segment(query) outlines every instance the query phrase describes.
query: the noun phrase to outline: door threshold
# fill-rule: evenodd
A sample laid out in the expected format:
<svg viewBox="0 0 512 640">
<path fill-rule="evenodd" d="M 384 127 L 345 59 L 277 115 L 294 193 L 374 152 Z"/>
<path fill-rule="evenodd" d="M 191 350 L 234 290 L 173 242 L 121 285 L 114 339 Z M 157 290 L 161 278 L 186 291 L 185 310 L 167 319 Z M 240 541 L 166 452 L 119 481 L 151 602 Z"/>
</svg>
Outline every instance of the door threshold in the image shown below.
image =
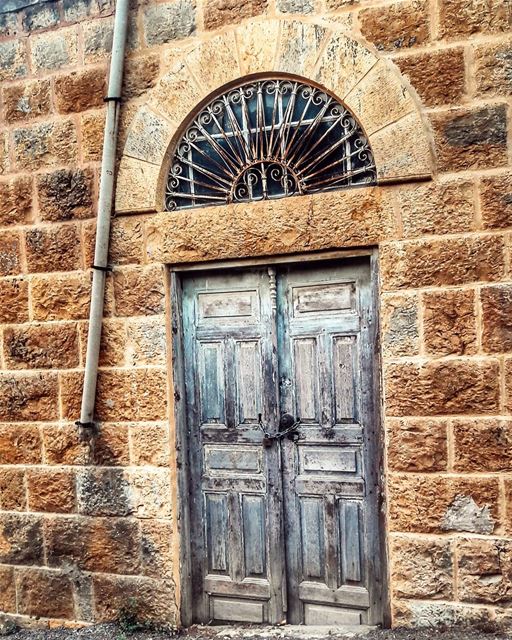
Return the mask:
<svg viewBox="0 0 512 640">
<path fill-rule="evenodd" d="M 265 625 L 251 626 L 232 624 L 234 625 L 216 625 L 213 627 L 209 627 L 209 637 L 228 638 L 233 637 L 238 639 L 267 637 L 276 638 L 303 638 L 313 640 L 317 638 L 336 637 L 344 637 L 349 638 L 359 636 L 363 636 L 378 628 L 377 626 L 365 625 L 276 625 Z"/>
</svg>

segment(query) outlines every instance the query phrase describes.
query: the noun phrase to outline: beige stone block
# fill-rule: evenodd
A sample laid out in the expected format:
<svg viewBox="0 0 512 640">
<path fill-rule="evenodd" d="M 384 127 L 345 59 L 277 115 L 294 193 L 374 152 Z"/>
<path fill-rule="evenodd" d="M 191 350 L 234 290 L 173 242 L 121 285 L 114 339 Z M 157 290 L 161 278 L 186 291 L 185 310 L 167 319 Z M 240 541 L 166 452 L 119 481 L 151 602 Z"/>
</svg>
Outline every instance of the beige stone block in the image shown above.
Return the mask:
<svg viewBox="0 0 512 640">
<path fill-rule="evenodd" d="M 169 71 L 161 78 L 150 94 L 148 104 L 153 110 L 165 116 L 179 126 L 206 96 L 209 92 L 207 87 L 198 87 L 192 78 L 184 61 L 176 58 L 171 64 Z"/>
<path fill-rule="evenodd" d="M 119 167 L 116 184 L 115 209 L 117 213 L 124 212 L 134 212 L 153 211 L 158 208 L 157 197 L 157 189 L 160 167 L 134 158 L 127 157 L 123 157 Z"/>
<path fill-rule="evenodd" d="M 124 155 L 150 163 L 154 164 L 160 167 L 171 138 L 174 132 L 174 126 L 165 118 L 155 113 L 144 105 L 138 111 L 130 127 L 124 150 Z"/>
<path fill-rule="evenodd" d="M 451 599 L 453 592 L 453 555 L 450 541 L 445 539 L 434 539 L 408 538 L 396 536 L 392 538 L 390 551 L 391 561 L 391 583 L 394 597 L 426 599 Z"/>
<path fill-rule="evenodd" d="M 169 427 L 165 424 L 157 425 L 136 425 L 130 428 L 131 454 L 131 461 L 133 465 L 140 466 L 155 466 L 168 467 L 170 454 L 169 447 Z"/>
<path fill-rule="evenodd" d="M 497 478 L 487 477 L 472 477 L 425 474 L 392 473 L 388 480 L 389 526 L 391 531 L 425 533 L 445 533 L 449 531 L 471 532 L 482 534 L 491 534 L 499 524 L 499 484 Z"/>
<path fill-rule="evenodd" d="M 200 87 L 213 91 L 226 84 L 241 77 L 241 72 L 236 53 L 235 33 L 227 32 L 201 43 L 186 54 L 186 65 L 197 81 Z"/>
<path fill-rule="evenodd" d="M 315 79 L 336 95 L 342 101 L 349 92 L 369 71 L 377 62 L 377 56 L 365 46 L 354 39 L 350 38 L 341 31 L 337 31 L 332 35 L 319 60 Z"/>
<path fill-rule="evenodd" d="M 328 33 L 326 27 L 316 24 L 297 21 L 281 21 L 281 32 L 278 44 L 276 59 L 276 70 L 285 73 L 291 73 L 308 78 L 312 76 L 313 70 L 324 41 Z"/>
<path fill-rule="evenodd" d="M 428 354 L 435 356 L 454 355 L 467 355 L 474 354 L 477 350 L 477 337 L 475 295 L 474 290 L 463 290 L 445 289 L 445 290 L 425 292 L 423 296 L 423 334 L 425 350 Z"/>
<path fill-rule="evenodd" d="M 418 296 L 414 294 L 382 294 L 381 299 L 381 338 L 382 350 L 384 357 L 414 356 L 419 354 L 418 302 Z"/>
<path fill-rule="evenodd" d="M 512 540 L 486 540 L 469 538 L 458 540 L 457 545 L 459 588 L 459 595 L 460 599 L 467 602 L 508 605 L 512 599 Z"/>
<path fill-rule="evenodd" d="M 127 326 L 128 336 L 127 356 L 129 364 L 138 366 L 147 364 L 154 365 L 166 365 L 166 345 L 167 347 L 165 318 L 161 316 L 157 317 L 130 321 Z"/>
<path fill-rule="evenodd" d="M 371 69 L 347 95 L 343 101 L 359 121 L 367 135 L 371 134 L 394 122 L 416 110 L 416 104 L 410 92 L 395 70 L 387 60 L 379 60 L 377 64 Z"/>
<path fill-rule="evenodd" d="M 477 418 L 478 419 L 459 419 L 453 421 L 454 452 L 454 471 L 467 473 L 478 472 L 508 472 L 512 467 L 512 420 L 505 420 Z"/>
<path fill-rule="evenodd" d="M 416 418 L 406 418 L 404 419 L 387 419 L 386 428 L 388 440 L 387 447 L 388 462 L 389 468 L 397 471 L 418 472 L 426 472 L 447 471 L 447 420 Z"/>
<path fill-rule="evenodd" d="M 413 238 L 425 235 L 437 235 L 469 232 L 473 230 L 474 206 L 474 193 L 473 184 L 468 181 L 436 181 L 423 184 L 401 185 L 397 191 L 397 199 L 400 209 L 400 215 L 402 220 L 403 236 L 407 238 Z"/>
<path fill-rule="evenodd" d="M 239 58 L 242 76 L 257 73 L 261 73 L 274 70 L 274 66 L 279 33 L 280 26 L 280 22 L 276 20 L 255 20 L 245 24 L 236 31 L 236 40 L 239 53 Z"/>
<path fill-rule="evenodd" d="M 90 274 L 83 272 L 73 272 L 68 274 L 57 274 L 50 276 L 36 276 L 31 281 L 31 290 L 34 319 L 40 321 L 82 319 L 88 318 L 90 293 Z"/>
<path fill-rule="evenodd" d="M 433 155 L 428 141 L 425 123 L 417 112 L 413 112 L 394 123 L 376 132 L 369 138 L 377 170 L 378 181 L 383 182 L 406 178 L 415 178 L 432 176 L 433 168 Z"/>
<path fill-rule="evenodd" d="M 169 469 L 146 469 L 135 471 L 129 474 L 130 500 L 131 510 L 138 518 L 167 518 L 171 516 L 171 506 L 170 502 L 171 490 Z"/>
</svg>

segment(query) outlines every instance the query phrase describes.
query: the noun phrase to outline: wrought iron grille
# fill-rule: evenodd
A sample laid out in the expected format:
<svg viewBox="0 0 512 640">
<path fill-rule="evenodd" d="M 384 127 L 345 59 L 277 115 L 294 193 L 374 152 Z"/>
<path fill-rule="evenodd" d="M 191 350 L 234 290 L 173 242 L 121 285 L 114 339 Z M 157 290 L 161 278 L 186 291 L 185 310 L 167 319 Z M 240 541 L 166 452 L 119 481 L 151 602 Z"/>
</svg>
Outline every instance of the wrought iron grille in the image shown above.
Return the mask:
<svg viewBox="0 0 512 640">
<path fill-rule="evenodd" d="M 375 183 L 376 170 L 369 142 L 352 114 L 339 102 L 322 90 L 299 81 L 284 79 L 266 79 L 246 83 L 215 98 L 195 117 L 176 146 L 168 177 L 165 198 L 166 209 L 170 211 L 184 208 L 276 198 Z"/>
</svg>

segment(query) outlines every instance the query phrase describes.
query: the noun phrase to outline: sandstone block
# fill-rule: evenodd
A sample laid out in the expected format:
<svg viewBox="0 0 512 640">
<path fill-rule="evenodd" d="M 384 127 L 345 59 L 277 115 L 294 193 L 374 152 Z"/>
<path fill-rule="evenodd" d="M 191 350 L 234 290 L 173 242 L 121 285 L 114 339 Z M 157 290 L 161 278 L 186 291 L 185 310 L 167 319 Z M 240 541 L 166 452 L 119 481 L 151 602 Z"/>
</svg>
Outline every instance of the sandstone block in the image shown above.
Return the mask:
<svg viewBox="0 0 512 640">
<path fill-rule="evenodd" d="M 240 78 L 240 72 L 234 32 L 228 32 L 202 42 L 187 53 L 186 60 L 187 65 L 194 77 L 198 79 L 199 85 L 214 91 L 223 85 Z"/>
<path fill-rule="evenodd" d="M 371 134 L 416 110 L 416 104 L 411 94 L 397 73 L 395 68 L 386 60 L 381 59 L 371 69 L 346 96 L 345 103 L 362 124 L 367 135 Z M 383 86 L 387 87 L 385 93 L 381 90 Z"/>
<path fill-rule="evenodd" d="M 41 463 L 41 435 L 37 425 L 31 424 L 8 424 L 4 423 L 0 425 L 0 464 L 4 465 L 27 464 L 37 464 Z"/>
<path fill-rule="evenodd" d="M 500 353 L 507 352 L 512 350 L 512 285 L 498 285 L 500 286 L 482 287 L 480 291 L 483 324 L 482 341 L 482 348 L 488 353 Z"/>
<path fill-rule="evenodd" d="M 381 249 L 381 262 L 383 289 L 393 289 L 459 285 L 478 281 L 489 282 L 500 280 L 504 274 L 503 241 L 499 236 L 479 236 L 432 240 L 384 244 Z"/>
<path fill-rule="evenodd" d="M 8 279 L 0 279 L 0 298 L 3 302 L 0 306 L 0 322 L 5 323 L 18 323 L 27 322 L 29 318 L 28 299 L 28 281 L 17 278 L 10 278 Z"/>
<path fill-rule="evenodd" d="M 266 12 L 268 7 L 268 0 L 207 0 L 203 8 L 203 15 L 204 25 L 206 29 L 216 29 L 226 25 L 238 23 L 247 18 L 251 18 Z"/>
<path fill-rule="evenodd" d="M 11 123 L 49 114 L 51 109 L 50 94 L 50 80 L 34 80 L 34 81 L 6 86 L 2 91 L 4 118 L 6 122 Z"/>
<path fill-rule="evenodd" d="M 426 352 L 432 355 L 440 356 L 445 355 L 467 355 L 476 353 L 477 347 L 475 294 L 474 290 L 446 290 L 442 291 L 427 292 L 423 293 L 423 335 Z"/>
<path fill-rule="evenodd" d="M 479 33 L 498 33 L 510 30 L 510 15 L 508 6 L 500 0 L 492 0 L 482 3 L 477 0 L 442 0 L 440 7 L 440 34 L 442 38 L 453 39 L 458 39 Z"/>
<path fill-rule="evenodd" d="M 165 372 L 157 369 L 139 369 L 135 370 L 101 371 L 99 376 L 96 409 L 99 419 L 103 421 L 142 421 L 161 420 L 166 414 L 166 377 Z"/>
<path fill-rule="evenodd" d="M 77 420 L 80 413 L 82 391 L 83 389 L 83 371 L 70 371 L 59 374 L 60 397 L 61 403 L 61 418 L 66 420 L 73 421 Z"/>
<path fill-rule="evenodd" d="M 512 358 L 506 358 L 505 361 L 505 406 L 507 413 L 512 413 Z"/>
<path fill-rule="evenodd" d="M 437 599 L 451 599 L 453 595 L 453 574 L 452 561 L 453 555 L 450 541 L 443 539 L 413 539 L 394 536 L 391 541 L 391 580 L 394 596 L 400 598 Z"/>
<path fill-rule="evenodd" d="M 0 470 L 0 501 L 1 509 L 5 511 L 25 511 L 27 507 L 26 498 L 25 473 L 23 469 L 9 468 L 4 468 Z M 0 570 L 0 587 L 2 583 L 2 574 Z"/>
<path fill-rule="evenodd" d="M 27 7 L 23 15 L 22 22 L 24 30 L 28 32 L 31 32 L 43 29 L 49 29 L 58 25 L 60 21 L 58 7 L 53 4 L 46 4 L 42 5 L 35 5 Z"/>
<path fill-rule="evenodd" d="M 45 456 L 44 462 L 49 465 L 83 465 L 87 463 L 90 457 L 88 444 L 80 438 L 78 430 L 74 424 L 69 424 L 65 425 L 48 425 L 42 428 Z M 76 420 L 78 414 L 74 414 Z"/>
<path fill-rule="evenodd" d="M 76 511 L 75 479 L 74 473 L 69 471 L 60 471 L 53 468 L 48 470 L 44 469 L 28 470 L 27 475 L 29 510 L 37 512 L 68 513 Z"/>
<path fill-rule="evenodd" d="M 45 524 L 45 538 L 47 546 L 48 566 L 58 568 L 64 568 L 70 565 L 80 570 L 116 574 L 130 574 L 139 572 L 140 538 L 139 527 L 137 521 L 124 518 L 77 518 L 67 517 L 47 520 Z"/>
<path fill-rule="evenodd" d="M 22 224 L 28 224 L 32 218 L 32 180 L 28 177 L 23 176 L 8 180 L 4 180 L 0 181 L 0 226 L 4 226 Z"/>
<path fill-rule="evenodd" d="M 0 376 L 0 421 L 9 422 L 38 420 L 43 421 L 51 420 L 57 417 L 58 396 L 56 375 L 51 373 L 12 375 L 6 372 Z"/>
<path fill-rule="evenodd" d="M 314 12 L 315 6 L 313 0 L 277 0 L 277 8 L 280 12 L 287 13 L 299 13 L 308 14 Z"/>
<path fill-rule="evenodd" d="M 317 67 L 316 80 L 328 87 L 342 100 L 347 94 L 368 71 L 377 63 L 377 59 L 373 52 L 356 41 L 341 32 L 334 32 L 320 57 Z"/>
<path fill-rule="evenodd" d="M 388 439 L 387 455 L 390 468 L 397 471 L 424 472 L 447 471 L 447 425 L 446 421 L 418 418 L 398 419 L 390 419 L 386 421 L 386 427 Z"/>
<path fill-rule="evenodd" d="M 171 41 L 185 38 L 191 34 L 195 29 L 195 4 L 189 0 L 175 0 L 172 2 L 149 6 L 144 11 L 143 17 L 144 27 L 144 36 L 146 44 L 150 46 L 163 44 Z"/>
<path fill-rule="evenodd" d="M 504 482 L 504 486 L 505 510 L 505 522 L 506 532 L 509 536 L 512 532 L 512 479 L 505 478 Z"/>
<path fill-rule="evenodd" d="M 414 294 L 387 294 L 381 297 L 381 318 L 382 352 L 385 357 L 391 357 L 413 355 L 417 355 L 419 351 L 418 306 L 418 296 Z"/>
<path fill-rule="evenodd" d="M 68 65 L 75 65 L 78 61 L 78 46 L 77 31 L 73 26 L 68 28 L 33 36 L 30 39 L 31 63 L 33 68 L 36 72 L 49 71 L 53 71 Z"/>
<path fill-rule="evenodd" d="M 444 628 L 456 626 L 466 627 L 470 625 L 484 625 L 490 628 L 494 627 L 493 614 L 489 609 L 481 606 L 475 606 L 444 602 L 440 603 L 424 601 L 404 600 L 394 600 L 393 605 L 393 625 L 420 628 Z"/>
<path fill-rule="evenodd" d="M 86 273 L 71 273 L 71 274 L 48 276 L 36 276 L 31 282 L 31 289 L 34 319 L 39 321 L 60 320 L 73 320 L 84 319 L 88 317 L 90 292 L 90 275 Z"/>
<path fill-rule="evenodd" d="M 140 520 L 141 534 L 141 548 L 142 566 L 143 574 L 158 579 L 171 577 L 174 568 L 175 554 L 172 543 L 173 537 L 173 531 L 171 522 L 164 520 Z"/>
<path fill-rule="evenodd" d="M 426 132 L 426 127 L 419 113 L 415 111 L 408 115 L 376 132 L 370 136 L 369 140 L 377 169 L 377 177 L 379 182 L 383 183 L 405 178 L 423 178 L 431 175 L 433 170 L 433 158 Z M 398 152 L 390 153 L 390 149 L 396 149 Z"/>
<path fill-rule="evenodd" d="M 512 421 L 491 419 L 461 419 L 453 422 L 454 436 L 454 470 L 461 472 L 490 472 L 509 471 L 512 467 Z"/>
<path fill-rule="evenodd" d="M 10 13 L 5 13 L 0 16 L 0 36 L 12 37 L 20 34 L 21 30 L 18 25 L 17 14 L 12 12 Z"/>
<path fill-rule="evenodd" d="M 167 467 L 169 463 L 170 450 L 169 449 L 169 428 L 165 425 L 134 425 L 130 430 L 131 452 L 131 464 L 138 466 L 158 466 Z"/>
<path fill-rule="evenodd" d="M 173 129 L 169 121 L 143 106 L 138 111 L 131 125 L 124 151 L 125 155 L 153 164 L 160 165 L 167 149 Z"/>
<path fill-rule="evenodd" d="M 0 233 L 0 276 L 16 275 L 21 273 L 21 246 L 19 233 L 14 231 L 5 231 Z"/>
<path fill-rule="evenodd" d="M 87 64 L 93 63 L 108 57 L 112 49 L 113 33 L 113 19 L 108 18 L 100 20 L 95 20 L 84 22 L 82 26 L 84 43 L 84 62 Z"/>
<path fill-rule="evenodd" d="M 11 145 L 9 139 L 7 130 L 6 132 L 0 133 L 0 175 L 7 172 L 11 171 L 11 163 L 9 155 L 9 149 Z"/>
<path fill-rule="evenodd" d="M 465 92 L 465 80 L 464 53 L 462 47 L 455 47 L 432 52 L 408 55 L 403 57 L 395 58 L 394 61 L 405 75 L 409 77 L 410 82 L 426 106 L 433 107 L 455 104 L 460 104 Z"/>
<path fill-rule="evenodd" d="M 377 49 L 390 51 L 398 49 L 416 46 L 426 43 L 429 39 L 429 21 L 428 4 L 422 0 L 407 0 L 386 6 L 364 9 L 360 12 L 359 17 L 363 36 L 375 45 Z"/>
<path fill-rule="evenodd" d="M 83 157 L 85 162 L 94 161 L 100 161 L 102 156 L 103 141 L 104 137 L 105 114 L 103 110 L 102 111 L 88 112 L 81 116 L 81 131 L 82 143 L 81 148 Z"/>
<path fill-rule="evenodd" d="M 491 604 L 508 604 L 512 598 L 512 543 L 508 540 L 462 539 L 457 542 L 459 587 L 459 596 L 462 601 Z"/>
<path fill-rule="evenodd" d="M 243 75 L 265 71 L 272 68 L 276 54 L 276 48 L 279 37 L 280 22 L 276 20 L 253 20 L 244 25 L 243 37 L 237 37 L 237 44 L 241 69 Z"/>
<path fill-rule="evenodd" d="M 128 427 L 120 424 L 102 424 L 98 433 L 92 441 L 93 446 L 93 450 L 91 454 L 91 461 L 95 464 L 105 466 L 128 466 L 130 461 Z"/>
<path fill-rule="evenodd" d="M 495 176 L 481 179 L 480 184 L 480 190 L 481 212 L 483 224 L 485 228 L 503 228 L 512 226 L 512 174 L 506 174 L 501 176 Z"/>
<path fill-rule="evenodd" d="M 134 98 L 142 95 L 154 86 L 158 78 L 160 67 L 159 56 L 152 54 L 127 60 L 123 76 L 123 96 L 130 98 Z"/>
<path fill-rule="evenodd" d="M 86 467 L 77 471 L 77 497 L 79 513 L 90 516 L 126 516 L 132 513 L 131 496 L 131 487 L 123 469 Z"/>
<path fill-rule="evenodd" d="M 159 175 L 160 167 L 137 159 L 127 157 L 123 157 L 120 163 L 116 185 L 115 206 L 116 212 L 135 212 L 154 211 L 156 206 L 156 192 Z"/>
<path fill-rule="evenodd" d="M 438 235 L 468 232 L 473 230 L 474 201 L 473 183 L 464 181 L 450 181 L 448 182 L 436 182 L 428 184 L 420 184 L 400 187 L 396 193 L 401 215 L 404 238 L 410 238 L 420 237 L 424 235 Z"/>
<path fill-rule="evenodd" d="M 53 225 L 49 227 L 39 227 L 26 231 L 25 236 L 26 258 L 29 272 L 36 273 L 42 273 L 54 271 L 70 271 L 81 268 L 81 256 L 80 231 L 78 225 Z"/>
<path fill-rule="evenodd" d="M 475 75 L 477 86 L 477 91 L 479 95 L 508 95 L 512 94 L 512 79 L 510 76 L 510 65 L 512 58 L 512 39 L 501 43 L 490 45 L 489 44 L 476 46 L 474 50 L 475 68 Z"/>
<path fill-rule="evenodd" d="M 49 173 L 37 175 L 37 187 L 41 216 L 43 220 L 52 221 L 89 218 L 93 216 L 93 183 L 94 179 L 93 172 L 89 169 L 76 169 L 70 170 L 62 169 Z"/>
<path fill-rule="evenodd" d="M 28 72 L 27 57 L 24 39 L 16 39 L 14 40 L 8 40 L 0 43 L 0 82 L 14 80 L 25 77 Z"/>
<path fill-rule="evenodd" d="M 3 340 L 5 363 L 9 369 L 28 369 L 33 368 L 42 369 L 47 368 L 54 369 L 73 368 L 79 365 L 78 334 L 76 325 L 69 323 L 51 324 L 46 325 L 29 325 L 5 328 Z"/>
<path fill-rule="evenodd" d="M 54 618 L 63 618 L 74 619 L 74 600 L 71 578 L 59 572 L 26 568 L 19 571 L 17 575 L 18 611 L 23 615 Z"/>
<path fill-rule="evenodd" d="M 101 336 L 99 364 L 103 367 L 118 366 L 123 366 L 125 362 L 127 347 L 128 346 L 125 326 L 123 321 L 111 320 L 104 320 L 102 326 L 102 332 Z M 88 323 L 82 323 L 80 327 L 81 356 L 82 362 L 85 362 L 88 332 Z"/>
<path fill-rule="evenodd" d="M 277 43 L 276 70 L 286 73 L 295 73 L 307 77 L 311 77 L 315 63 L 326 37 L 327 29 L 319 25 L 306 23 L 298 21 L 282 21 L 281 26 L 281 34 Z"/>
<path fill-rule="evenodd" d="M 81 20 L 91 15 L 100 15 L 104 13 L 108 13 L 113 7 L 113 0 L 63 0 L 64 17 L 66 21 L 72 22 Z"/>
<path fill-rule="evenodd" d="M 128 342 L 127 355 L 129 364 L 136 365 L 141 365 L 145 364 L 166 366 L 166 345 L 167 347 L 165 320 L 162 316 L 154 319 L 130 322 L 127 327 L 128 335 Z"/>
<path fill-rule="evenodd" d="M 0 567 L 0 610 L 7 612 L 16 612 L 16 595 L 14 571 L 12 567 Z"/>
<path fill-rule="evenodd" d="M 132 512 L 139 518 L 169 518 L 171 515 L 171 503 L 170 498 L 171 494 L 170 475 L 168 469 L 149 469 L 145 468 L 134 471 L 129 474 L 130 496 L 130 503 Z"/>
<path fill-rule="evenodd" d="M 501 103 L 468 109 L 458 109 L 430 115 L 430 120 L 433 126 L 440 171 L 446 172 L 492 168 L 507 165 L 507 107 Z"/>
<path fill-rule="evenodd" d="M 389 364 L 385 369 L 384 376 L 387 407 L 386 411 L 389 416 L 398 416 L 466 414 L 499 413 L 499 368 L 497 360 L 456 359 L 444 361 L 429 361 L 422 364 L 409 362 Z"/>
<path fill-rule="evenodd" d="M 54 80 L 54 87 L 55 103 L 57 110 L 61 113 L 73 113 L 101 107 L 106 93 L 106 79 L 107 71 L 105 67 L 98 67 L 100 68 L 88 69 L 59 76 Z"/>
<path fill-rule="evenodd" d="M 0 516 L 0 562 L 3 564 L 10 564 L 17 565 L 21 564 L 36 565 L 41 565 L 43 562 L 43 548 L 42 523 L 39 517 L 30 515 L 7 513 L 2 513 Z"/>
<path fill-rule="evenodd" d="M 498 525 L 498 511 L 499 495 L 498 480 L 493 478 L 469 478 L 449 476 L 398 474 L 391 474 L 388 481 L 389 523 L 391 531 L 426 533 L 442 533 L 448 531 L 463 531 L 484 534 L 491 534 Z"/>
<path fill-rule="evenodd" d="M 78 149 L 77 134 L 74 122 L 70 120 L 62 120 L 39 123 L 32 126 L 14 130 L 14 154 L 17 167 L 21 170 L 31 171 L 62 164 L 75 164 L 77 157 Z"/>
<path fill-rule="evenodd" d="M 128 316 L 149 315 L 162 313 L 164 309 L 164 286 L 162 269 L 158 266 L 152 267 L 133 267 L 114 270 L 114 288 L 116 315 L 121 317 Z"/>
</svg>

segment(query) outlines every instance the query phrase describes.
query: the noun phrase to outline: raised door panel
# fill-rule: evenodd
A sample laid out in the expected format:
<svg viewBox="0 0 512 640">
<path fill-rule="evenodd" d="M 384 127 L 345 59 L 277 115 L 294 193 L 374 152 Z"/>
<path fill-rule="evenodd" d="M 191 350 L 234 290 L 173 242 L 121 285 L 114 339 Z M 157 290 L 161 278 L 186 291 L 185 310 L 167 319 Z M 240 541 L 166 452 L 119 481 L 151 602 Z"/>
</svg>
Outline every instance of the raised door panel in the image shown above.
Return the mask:
<svg viewBox="0 0 512 640">
<path fill-rule="evenodd" d="M 278 622 L 282 620 L 282 557 L 275 550 L 276 543 L 282 547 L 281 528 L 282 520 L 275 494 L 269 491 L 270 486 L 280 489 L 278 449 L 263 448 L 263 432 L 259 424 L 259 413 L 266 423 L 276 423 L 277 407 L 273 335 L 274 318 L 269 293 L 269 276 L 264 270 L 234 275 L 210 275 L 189 277 L 184 280 L 183 289 L 185 379 L 190 437 L 191 485 L 194 496 L 191 503 L 192 538 L 192 571 L 197 621 Z"/>
<path fill-rule="evenodd" d="M 361 624 L 369 621 L 370 594 L 367 569 L 368 557 L 364 533 L 365 519 L 376 517 L 367 504 L 364 412 L 361 407 L 363 372 L 362 343 L 366 321 L 363 306 L 367 299 L 364 294 L 369 283 L 367 266 L 358 268 L 338 267 L 326 270 L 316 268 L 300 269 L 285 269 L 279 285 L 278 310 L 281 410 L 301 418 L 300 439 L 296 442 L 284 440 L 282 450 L 288 554 L 289 622 L 315 624 L 329 619 L 334 624 Z M 295 547 L 302 549 L 300 555 L 293 552 Z"/>
</svg>

